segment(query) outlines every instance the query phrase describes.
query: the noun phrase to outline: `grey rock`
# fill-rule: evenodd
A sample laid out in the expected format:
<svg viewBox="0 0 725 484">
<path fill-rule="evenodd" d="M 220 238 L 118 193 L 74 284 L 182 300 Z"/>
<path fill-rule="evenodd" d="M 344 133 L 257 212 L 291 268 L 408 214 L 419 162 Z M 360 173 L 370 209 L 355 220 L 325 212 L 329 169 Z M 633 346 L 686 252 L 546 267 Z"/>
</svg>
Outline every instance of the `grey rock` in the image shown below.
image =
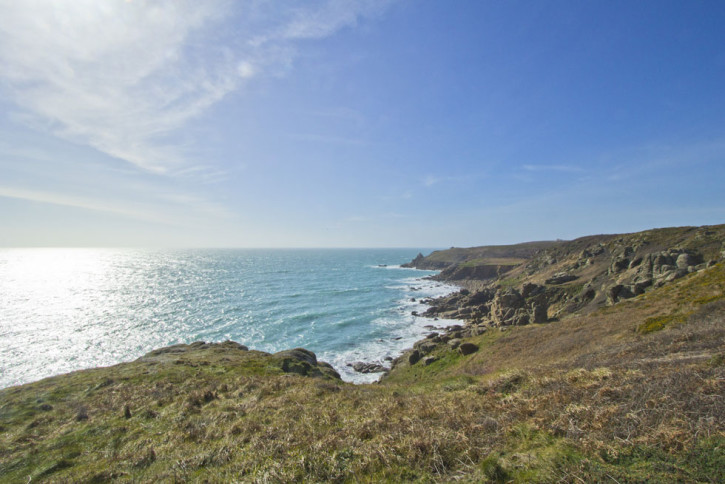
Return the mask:
<svg viewBox="0 0 725 484">
<path fill-rule="evenodd" d="M 425 366 L 427 366 L 438 360 L 438 358 L 434 356 L 426 356 L 422 361 Z"/>
<path fill-rule="evenodd" d="M 533 283 L 527 283 L 522 286 L 521 293 L 522 297 L 527 298 L 534 295 L 541 293 L 544 289 L 543 287 Z"/>
<path fill-rule="evenodd" d="M 546 304 L 542 303 L 538 303 L 534 302 L 531 308 L 531 322 L 535 324 L 545 323 L 548 319 L 548 309 Z"/>
<path fill-rule="evenodd" d="M 340 374 L 335 370 L 333 366 L 328 363 L 319 361 L 317 365 L 319 370 L 324 374 L 337 379 L 341 379 Z"/>
<path fill-rule="evenodd" d="M 387 371 L 387 368 L 379 364 L 375 363 L 357 362 L 351 364 L 352 368 L 357 372 L 366 374 L 371 373 L 377 373 Z"/>
<path fill-rule="evenodd" d="M 609 304 L 613 304 L 621 300 L 630 298 L 634 297 L 634 293 L 627 287 L 621 284 L 619 284 L 610 288 L 607 293 L 607 300 Z"/>
<path fill-rule="evenodd" d="M 417 350 L 423 355 L 428 354 L 437 348 L 437 344 L 429 340 L 423 340 L 415 343 L 413 348 Z"/>
<path fill-rule="evenodd" d="M 546 284 L 553 285 L 557 285 L 572 281 L 577 279 L 577 276 L 571 274 L 563 273 L 557 273 L 550 278 L 545 281 Z"/>
<path fill-rule="evenodd" d="M 313 366 L 317 366 L 317 361 L 315 353 L 303 348 L 297 348 L 289 350 L 285 350 L 274 354 L 274 356 L 285 358 L 290 358 L 305 362 Z"/>
<path fill-rule="evenodd" d="M 687 253 L 683 253 L 678 256 L 676 260 L 676 265 L 678 269 L 686 269 L 690 266 L 694 266 L 697 262 L 696 258 L 692 255 Z"/>
<path fill-rule="evenodd" d="M 628 268 L 630 264 L 630 260 L 625 257 L 620 257 L 613 260 L 610 266 L 609 273 L 611 274 L 620 272 Z"/>
<path fill-rule="evenodd" d="M 286 373 L 294 373 L 305 376 L 318 376 L 322 373 L 317 365 L 316 355 L 311 351 L 301 348 L 296 349 L 281 351 L 272 356 L 281 359 L 281 369 Z"/>
<path fill-rule="evenodd" d="M 417 350 L 413 350 L 410 354 L 408 358 L 408 361 L 410 365 L 414 365 L 415 364 L 420 360 L 422 356 L 420 352 Z"/>
<path fill-rule="evenodd" d="M 476 345 L 472 343 L 466 342 L 467 343 L 462 343 L 458 348 L 459 352 L 463 355 L 467 355 L 472 354 L 478 351 L 479 347 Z"/>
</svg>

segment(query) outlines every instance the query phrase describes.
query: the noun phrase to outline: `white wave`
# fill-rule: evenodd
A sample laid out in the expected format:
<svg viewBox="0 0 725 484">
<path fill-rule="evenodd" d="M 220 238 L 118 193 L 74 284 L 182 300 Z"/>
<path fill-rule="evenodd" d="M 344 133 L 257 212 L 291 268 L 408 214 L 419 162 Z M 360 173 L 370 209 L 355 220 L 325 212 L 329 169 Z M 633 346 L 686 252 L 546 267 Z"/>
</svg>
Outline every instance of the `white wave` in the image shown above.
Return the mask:
<svg viewBox="0 0 725 484">
<path fill-rule="evenodd" d="M 411 277 L 400 280 L 400 284 L 385 287 L 403 292 L 403 297 L 397 301 L 398 307 L 387 315 L 373 320 L 373 324 L 387 328 L 389 332 L 384 338 L 364 343 L 345 351 L 340 352 L 328 351 L 321 354 L 320 359 L 333 365 L 340 374 L 343 380 L 357 384 L 374 382 L 380 379 L 381 373 L 364 374 L 357 372 L 349 365 L 359 361 L 380 364 L 389 368 L 393 359 L 398 357 L 407 349 L 412 348 L 413 344 L 432 332 L 433 328 L 442 328 L 463 323 L 459 320 L 443 319 L 434 320 L 430 318 L 415 315 L 424 313 L 430 306 L 421 302 L 423 300 L 445 296 L 460 289 L 453 285 L 418 277 Z"/>
</svg>

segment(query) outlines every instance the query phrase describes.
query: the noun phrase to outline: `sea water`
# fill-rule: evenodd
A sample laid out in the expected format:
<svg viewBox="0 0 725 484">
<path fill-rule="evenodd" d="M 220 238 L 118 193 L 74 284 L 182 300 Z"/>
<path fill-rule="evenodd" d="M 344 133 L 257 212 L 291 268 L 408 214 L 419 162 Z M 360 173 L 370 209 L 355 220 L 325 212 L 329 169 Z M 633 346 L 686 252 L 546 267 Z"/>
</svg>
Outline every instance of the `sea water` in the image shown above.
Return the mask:
<svg viewBox="0 0 725 484">
<path fill-rule="evenodd" d="M 234 340 L 256 350 L 271 352 L 302 346 L 316 353 L 319 359 L 331 363 L 347 382 L 373 382 L 380 374 L 358 374 L 348 365 L 357 361 L 386 363 L 425 335 L 433 321 L 413 315 L 424 310 L 421 299 L 447 294 L 455 288 L 423 278 L 433 272 L 401 268 L 400 263 L 413 259 L 419 249 L 247 250 L 33 249 L 1 249 L 0 254 L 0 389 L 75 370 L 131 361 L 156 348 L 179 343 Z"/>
</svg>

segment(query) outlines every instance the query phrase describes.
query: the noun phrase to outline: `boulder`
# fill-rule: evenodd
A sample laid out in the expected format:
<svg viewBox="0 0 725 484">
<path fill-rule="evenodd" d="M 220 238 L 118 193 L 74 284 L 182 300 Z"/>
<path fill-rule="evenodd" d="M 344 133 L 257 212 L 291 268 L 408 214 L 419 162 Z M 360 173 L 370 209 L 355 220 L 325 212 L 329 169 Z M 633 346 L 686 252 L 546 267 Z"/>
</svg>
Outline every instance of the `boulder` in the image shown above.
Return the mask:
<svg viewBox="0 0 725 484">
<path fill-rule="evenodd" d="M 359 361 L 351 364 L 349 364 L 356 372 L 368 374 L 369 373 L 375 373 L 384 372 L 388 370 L 388 369 L 381 365 L 376 363 L 371 363 L 363 362 Z"/>
<path fill-rule="evenodd" d="M 297 360 L 301 362 L 304 362 L 312 366 L 317 366 L 317 361 L 315 353 L 303 348 L 294 348 L 296 349 L 284 350 L 273 355 L 281 358 L 288 358 Z"/>
<path fill-rule="evenodd" d="M 465 356 L 465 355 L 469 355 L 474 353 L 478 351 L 479 347 L 473 343 L 467 342 L 459 345 L 458 349 L 461 354 Z"/>
<path fill-rule="evenodd" d="M 318 373 L 316 355 L 310 351 L 300 348 L 289 350 L 287 350 L 274 354 L 274 356 L 281 359 L 281 369 L 286 373 L 294 373 L 305 376 Z"/>
<path fill-rule="evenodd" d="M 422 356 L 420 352 L 417 350 L 413 350 L 408 357 L 408 361 L 410 365 L 414 365 L 415 364 L 420 360 Z"/>
<path fill-rule="evenodd" d="M 630 264 L 630 260 L 625 257 L 619 257 L 614 259 L 613 259 L 609 269 L 610 274 L 618 273 L 628 268 Z"/>
<path fill-rule="evenodd" d="M 522 297 L 527 298 L 535 295 L 541 293 L 544 289 L 544 287 L 538 285 L 533 283 L 526 283 L 522 286 L 521 293 Z"/>
<path fill-rule="evenodd" d="M 427 366 L 434 362 L 438 360 L 438 357 L 432 356 L 426 356 L 422 361 L 422 363 L 426 366 Z"/>
<path fill-rule="evenodd" d="M 653 283 L 651 279 L 646 279 L 634 283 L 630 288 L 632 292 L 636 295 L 642 294 L 645 292 L 646 288 L 652 286 Z"/>
<path fill-rule="evenodd" d="M 453 349 L 454 349 L 458 348 L 461 344 L 462 343 L 461 339 L 457 338 L 455 338 L 448 341 L 448 345 Z"/>
<path fill-rule="evenodd" d="M 482 305 L 490 302 L 494 297 L 497 291 L 490 289 L 478 291 L 468 297 L 468 304 L 475 306 L 478 305 Z"/>
<path fill-rule="evenodd" d="M 437 344 L 433 342 L 427 340 L 423 340 L 415 343 L 413 348 L 417 350 L 423 355 L 428 354 L 437 348 Z"/>
<path fill-rule="evenodd" d="M 557 273 L 550 278 L 545 281 L 545 284 L 553 285 L 557 285 L 572 281 L 577 279 L 577 276 L 571 274 L 563 273 Z"/>
<path fill-rule="evenodd" d="M 619 284 L 610 288 L 607 292 L 607 300 L 609 304 L 613 304 L 621 300 L 630 298 L 634 297 L 634 293 L 627 287 L 621 284 Z"/>
<path fill-rule="evenodd" d="M 340 375 L 334 368 L 331 364 L 324 362 L 320 361 L 317 365 L 318 368 L 323 374 L 336 379 L 341 379 Z"/>
<path fill-rule="evenodd" d="M 548 319 L 548 308 L 546 304 L 542 302 L 542 303 L 533 302 L 531 306 L 531 322 L 535 324 L 545 323 Z"/>
<path fill-rule="evenodd" d="M 678 269 L 688 269 L 689 266 L 693 266 L 697 264 L 697 259 L 693 255 L 686 253 L 681 253 L 677 258 L 675 263 Z"/>
</svg>

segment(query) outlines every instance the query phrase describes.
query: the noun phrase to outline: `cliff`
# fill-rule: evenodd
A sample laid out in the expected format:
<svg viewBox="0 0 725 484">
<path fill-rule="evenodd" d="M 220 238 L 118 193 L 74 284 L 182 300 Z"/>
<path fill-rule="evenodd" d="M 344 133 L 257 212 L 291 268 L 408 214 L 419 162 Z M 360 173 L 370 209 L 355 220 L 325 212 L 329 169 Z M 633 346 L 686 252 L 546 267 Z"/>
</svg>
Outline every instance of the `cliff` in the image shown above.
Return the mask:
<svg viewBox="0 0 725 484">
<path fill-rule="evenodd" d="M 721 262 L 724 226 L 672 229 L 528 245 L 526 251 L 479 248 L 438 254 L 438 261 L 462 257 L 439 276 L 468 284 L 468 288 L 434 304 L 438 313 L 457 312 L 467 320 L 459 326 L 437 329 L 398 360 L 389 374 L 378 384 L 354 385 L 342 382 L 330 367 L 302 348 L 272 355 L 250 350 L 236 343 L 197 343 L 159 349 L 133 362 L 71 373 L 0 391 L 0 482 L 13 482 L 701 482 L 725 482 L 725 263 Z M 634 294 L 608 290 L 616 283 Z M 632 286 L 651 278 L 636 295 Z"/>
<path fill-rule="evenodd" d="M 531 322 L 540 323 L 576 313 L 586 313 L 645 293 L 691 273 L 703 270 L 722 260 L 725 253 L 725 225 L 660 229 L 630 234 L 589 236 L 570 241 L 473 248 L 434 252 L 427 257 L 417 257 L 409 266 L 424 269 L 446 260 L 448 264 L 435 279 L 456 283 L 468 290 L 430 303 L 434 305 L 425 315 L 465 320 L 470 324 L 488 326 L 522 325 Z"/>
</svg>

